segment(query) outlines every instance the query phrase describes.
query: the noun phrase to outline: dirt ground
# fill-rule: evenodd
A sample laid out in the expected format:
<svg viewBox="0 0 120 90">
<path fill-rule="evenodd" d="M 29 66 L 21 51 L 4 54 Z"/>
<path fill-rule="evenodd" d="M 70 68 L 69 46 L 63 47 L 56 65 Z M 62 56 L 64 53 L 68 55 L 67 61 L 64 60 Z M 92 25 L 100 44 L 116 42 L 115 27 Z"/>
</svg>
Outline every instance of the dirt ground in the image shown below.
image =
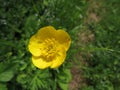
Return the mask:
<svg viewBox="0 0 120 90">
<path fill-rule="evenodd" d="M 93 22 L 98 23 L 101 19 L 101 18 L 97 12 L 97 10 L 101 7 L 102 3 L 101 4 L 99 0 L 98 1 L 96 0 L 87 0 L 88 7 L 86 13 L 86 18 L 85 16 L 84 23 L 85 27 L 83 31 L 83 32 L 78 33 L 78 40 L 77 44 L 78 42 L 78 47 L 84 48 L 87 44 L 93 41 L 94 41 L 95 37 L 94 39 L 94 34 L 92 34 L 92 32 L 88 29 L 87 25 Z M 83 65 L 86 65 L 87 63 L 85 59 L 85 57 L 84 59 L 81 52 L 78 53 L 77 52 L 75 56 L 77 60 L 78 63 L 79 61 L 79 64 L 78 64 L 74 62 L 73 63 L 73 68 L 72 66 L 71 71 L 73 78 L 72 76 L 72 81 L 70 83 L 69 90 L 80 90 L 81 87 L 87 85 L 87 83 L 84 77 L 83 76 L 83 72 L 81 68 L 79 68 Z M 88 52 L 86 52 L 87 59 L 91 58 L 90 57 L 90 53 Z"/>
</svg>

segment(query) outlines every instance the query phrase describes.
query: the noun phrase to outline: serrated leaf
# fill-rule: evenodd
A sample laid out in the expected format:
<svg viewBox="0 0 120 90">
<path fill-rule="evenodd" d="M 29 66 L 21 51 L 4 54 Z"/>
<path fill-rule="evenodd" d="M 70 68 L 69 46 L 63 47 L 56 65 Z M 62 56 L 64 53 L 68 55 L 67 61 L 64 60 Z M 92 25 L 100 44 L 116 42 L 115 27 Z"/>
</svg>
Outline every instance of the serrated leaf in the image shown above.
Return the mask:
<svg viewBox="0 0 120 90">
<path fill-rule="evenodd" d="M 27 76 L 26 74 L 21 74 L 17 76 L 17 82 L 21 84 L 25 84 L 26 82 L 26 80 L 24 80 L 28 77 Z"/>
<path fill-rule="evenodd" d="M 70 81 L 71 81 L 72 77 L 71 74 L 70 69 L 62 69 L 60 72 L 62 73 L 58 74 L 58 83 L 59 87 L 63 90 L 68 90 L 68 86 Z"/>
<path fill-rule="evenodd" d="M 72 78 L 71 74 L 70 69 L 65 69 L 58 75 L 58 79 L 60 82 L 69 83 Z"/>
<path fill-rule="evenodd" d="M 50 83 L 49 82 L 49 77 L 50 79 L 49 72 L 48 70 L 38 70 L 35 74 L 31 80 L 31 81 L 29 85 L 30 86 L 30 90 L 50 90 L 45 88 L 48 88 Z"/>
<path fill-rule="evenodd" d="M 70 85 L 65 83 L 59 82 L 58 81 L 59 87 L 60 85 L 61 90 L 68 90 L 68 85 Z"/>
</svg>

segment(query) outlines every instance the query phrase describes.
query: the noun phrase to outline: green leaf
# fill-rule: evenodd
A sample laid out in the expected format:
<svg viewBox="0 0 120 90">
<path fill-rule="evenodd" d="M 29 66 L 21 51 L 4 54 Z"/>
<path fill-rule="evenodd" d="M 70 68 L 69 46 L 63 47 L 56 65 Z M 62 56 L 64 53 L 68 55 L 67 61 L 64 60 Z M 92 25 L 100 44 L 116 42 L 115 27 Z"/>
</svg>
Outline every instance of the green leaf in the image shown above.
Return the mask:
<svg viewBox="0 0 120 90">
<path fill-rule="evenodd" d="M 4 71 L 5 67 L 6 66 L 2 63 L 0 63 L 0 73 Z"/>
<path fill-rule="evenodd" d="M 16 65 L 10 64 L 8 64 L 0 63 L 0 82 L 6 82 L 10 81 L 13 77 L 14 75 L 15 70 L 16 72 Z"/>
<path fill-rule="evenodd" d="M 8 90 L 6 84 L 4 84 L 0 83 L 0 90 Z"/>
<path fill-rule="evenodd" d="M 68 86 L 70 81 L 71 81 L 72 78 L 71 74 L 70 69 L 65 69 L 63 68 L 58 75 L 58 83 L 59 87 L 63 90 L 68 90 Z"/>
<path fill-rule="evenodd" d="M 29 30 L 30 31 L 38 29 L 39 24 L 40 24 L 37 18 L 39 17 L 36 15 L 32 15 L 28 17 L 25 23 L 25 28 Z"/>
<path fill-rule="evenodd" d="M 46 70 L 39 70 L 35 72 L 37 73 L 35 73 L 30 81 L 29 86 L 30 86 L 30 90 L 50 90 L 46 88 L 49 88 L 50 81 L 49 77 L 50 78 L 49 74 L 50 76 L 48 69 L 44 69 Z"/>
<path fill-rule="evenodd" d="M 60 71 L 62 73 L 58 74 L 58 80 L 65 83 L 69 83 L 71 81 L 72 77 L 70 70 L 71 69 L 62 69 L 64 70 Z"/>
<path fill-rule="evenodd" d="M 27 75 L 25 74 L 21 74 L 17 76 L 17 82 L 21 84 L 25 84 L 26 83 Z"/>
<path fill-rule="evenodd" d="M 114 90 L 120 90 L 120 86 L 116 86 Z"/>
<path fill-rule="evenodd" d="M 13 76 L 14 76 L 13 71 L 5 71 L 1 73 L 0 74 L 0 81 L 2 82 L 6 82 L 11 80 Z"/>
<path fill-rule="evenodd" d="M 58 81 L 59 87 L 60 85 L 61 90 L 68 90 L 68 85 L 70 85 L 65 83 L 59 82 Z"/>
</svg>

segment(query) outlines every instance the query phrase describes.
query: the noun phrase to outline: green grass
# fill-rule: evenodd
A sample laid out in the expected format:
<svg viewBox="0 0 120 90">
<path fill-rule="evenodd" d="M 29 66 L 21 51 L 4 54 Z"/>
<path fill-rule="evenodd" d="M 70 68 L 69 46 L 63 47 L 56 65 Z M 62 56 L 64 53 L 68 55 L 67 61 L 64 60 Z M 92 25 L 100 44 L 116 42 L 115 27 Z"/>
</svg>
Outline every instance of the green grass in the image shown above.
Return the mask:
<svg viewBox="0 0 120 90">
<path fill-rule="evenodd" d="M 120 22 L 120 9 L 119 5 L 120 1 L 118 0 L 111 0 L 107 1 L 103 0 L 96 0 L 91 2 L 96 2 L 100 3 L 100 7 L 96 10 L 92 9 L 91 11 L 97 14 L 100 18 L 99 22 L 90 21 L 86 24 L 85 22 L 86 18 L 86 14 L 88 7 L 92 4 L 85 0 L 36 0 L 38 1 L 32 0 L 0 0 L 0 90 L 19 90 L 49 90 L 56 90 L 59 88 L 62 90 L 69 90 L 68 85 L 71 79 L 71 72 L 70 74 L 71 63 L 76 62 L 75 58 L 75 54 L 79 52 L 84 54 L 86 59 L 87 65 L 81 65 L 80 69 L 83 70 L 83 75 L 86 81 L 86 85 L 79 90 L 118 90 L 120 89 L 119 85 L 120 81 L 120 56 L 119 58 L 120 52 L 120 26 L 119 28 Z M 62 66 L 57 69 L 53 70 L 50 69 L 40 70 L 33 66 L 31 59 L 31 55 L 27 48 L 30 37 L 37 32 L 38 29 L 42 27 L 48 25 L 52 25 L 57 29 L 61 28 L 68 32 L 72 39 L 72 44 L 70 49 L 67 54 L 67 57 L 65 62 Z M 81 44 L 77 34 L 86 31 L 86 29 L 94 34 L 94 40 L 88 44 L 83 48 L 77 49 L 77 43 Z M 91 53 L 91 57 L 87 58 L 87 52 Z"/>
<path fill-rule="evenodd" d="M 67 54 L 67 59 L 66 61 L 60 68 L 53 70 L 50 69 L 40 70 L 33 66 L 32 62 L 31 61 L 31 54 L 29 53 L 27 48 L 30 37 L 37 32 L 38 29 L 44 26 L 52 25 L 53 26 L 57 29 L 62 28 L 68 32 L 71 36 L 72 40 L 74 41 L 75 32 L 77 32 L 72 30 L 77 26 L 81 24 L 79 23 L 82 22 L 82 17 L 81 18 L 78 16 L 82 16 L 83 11 L 85 5 L 85 1 L 73 1 L 71 0 L 71 2 L 63 0 L 58 1 L 56 0 L 40 0 L 36 1 L 32 0 L 25 0 L 27 1 L 21 0 L 17 1 L 13 0 L 0 0 L 0 28 L 1 26 L 0 35 L 0 65 L 0 89 L 3 90 L 14 90 L 18 89 L 23 90 L 55 90 L 58 88 L 62 88 L 60 89 L 66 90 L 68 89 L 68 85 L 71 79 L 71 75 L 70 70 L 71 65 L 68 60 L 73 58 L 70 57 L 72 57 L 74 53 L 72 49 L 70 50 L 68 56 Z M 73 43 L 71 47 L 72 48 L 74 48 L 74 44 Z M 69 8 L 73 8 L 74 6 L 74 11 Z"/>
<path fill-rule="evenodd" d="M 88 84 L 89 89 L 85 87 L 85 90 L 119 90 L 120 88 L 118 84 L 120 83 L 120 68 L 119 70 L 120 64 L 120 56 L 119 58 L 120 50 L 120 31 L 119 33 L 120 27 L 119 28 L 120 23 L 120 19 L 119 15 L 120 15 L 119 9 L 120 9 L 119 5 L 118 5 L 120 2 L 119 0 L 114 0 L 106 1 L 100 0 L 97 2 L 102 2 L 102 4 L 101 6 L 96 13 L 98 13 L 99 16 L 102 17 L 100 21 L 97 23 L 93 22 L 88 25 L 89 29 L 93 32 L 95 36 L 95 40 L 92 46 L 92 56 L 88 62 L 89 66 L 85 69 L 85 77 L 87 78 Z M 100 11 L 105 11 L 103 12 L 98 12 Z"/>
</svg>

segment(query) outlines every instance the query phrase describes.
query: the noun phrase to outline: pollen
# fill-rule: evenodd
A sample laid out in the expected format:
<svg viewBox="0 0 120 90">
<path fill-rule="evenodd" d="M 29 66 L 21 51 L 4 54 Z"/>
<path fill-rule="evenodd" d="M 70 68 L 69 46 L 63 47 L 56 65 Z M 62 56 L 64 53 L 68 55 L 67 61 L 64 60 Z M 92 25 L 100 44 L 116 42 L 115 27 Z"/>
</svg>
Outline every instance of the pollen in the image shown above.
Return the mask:
<svg viewBox="0 0 120 90">
<path fill-rule="evenodd" d="M 43 44 L 42 57 L 44 57 L 46 61 L 52 61 L 53 59 L 54 57 L 55 59 L 55 56 L 58 50 L 57 49 L 57 44 L 58 42 L 54 40 L 56 39 L 52 38 L 50 39 L 46 39 Z"/>
</svg>

